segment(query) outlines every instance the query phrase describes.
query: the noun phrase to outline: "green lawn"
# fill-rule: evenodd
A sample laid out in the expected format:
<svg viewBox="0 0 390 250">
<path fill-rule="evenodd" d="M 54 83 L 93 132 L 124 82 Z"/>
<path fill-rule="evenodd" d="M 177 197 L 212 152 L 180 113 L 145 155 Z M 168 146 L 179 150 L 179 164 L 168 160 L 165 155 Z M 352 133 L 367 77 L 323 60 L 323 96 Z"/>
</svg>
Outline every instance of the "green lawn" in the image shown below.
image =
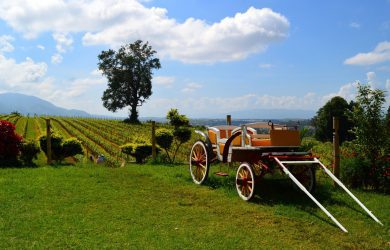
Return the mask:
<svg viewBox="0 0 390 250">
<path fill-rule="evenodd" d="M 334 189 L 320 177 L 318 191 L 315 195 L 334 216 L 350 231 L 346 234 L 340 231 L 327 216 L 299 191 L 294 190 L 288 180 L 266 179 L 259 185 L 259 192 L 254 202 L 247 203 L 239 199 L 235 192 L 233 177 L 212 177 L 206 186 L 197 186 L 191 182 L 186 166 L 134 165 L 114 169 L 92 165 L 82 166 L 43 167 L 32 169 L 0 169 L 0 249 L 9 248 L 21 249 L 28 248 L 93 248 L 204 249 L 296 248 L 315 249 L 379 249 L 390 248 L 390 196 L 354 190 L 353 191 L 386 226 L 382 227 L 369 218 L 354 202 L 340 191 Z"/>
</svg>

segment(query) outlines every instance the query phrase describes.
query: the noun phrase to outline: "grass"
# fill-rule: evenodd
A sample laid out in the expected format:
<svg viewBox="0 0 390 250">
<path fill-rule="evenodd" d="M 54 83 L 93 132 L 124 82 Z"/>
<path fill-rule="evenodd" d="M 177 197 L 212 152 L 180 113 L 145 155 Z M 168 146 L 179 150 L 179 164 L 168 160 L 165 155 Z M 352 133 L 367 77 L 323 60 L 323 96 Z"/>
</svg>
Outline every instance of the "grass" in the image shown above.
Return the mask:
<svg viewBox="0 0 390 250">
<path fill-rule="evenodd" d="M 264 179 L 259 185 L 258 194 L 254 202 L 247 203 L 239 199 L 234 190 L 234 177 L 211 177 L 206 186 L 198 186 L 192 183 L 186 166 L 134 165 L 114 169 L 93 165 L 80 165 L 76 166 L 43 167 L 32 169 L 0 169 L 0 248 L 50 248 L 99 248 L 198 249 L 276 248 L 335 249 L 379 249 L 390 248 L 389 226 L 390 216 L 390 196 L 356 190 L 353 191 L 386 226 L 382 227 L 369 218 L 347 195 L 335 189 L 320 176 L 318 191 L 315 195 L 332 214 L 349 230 L 348 234 L 343 233 L 302 193 L 293 189 L 289 182 L 280 178 Z M 219 170 L 213 167 L 211 172 Z"/>
</svg>

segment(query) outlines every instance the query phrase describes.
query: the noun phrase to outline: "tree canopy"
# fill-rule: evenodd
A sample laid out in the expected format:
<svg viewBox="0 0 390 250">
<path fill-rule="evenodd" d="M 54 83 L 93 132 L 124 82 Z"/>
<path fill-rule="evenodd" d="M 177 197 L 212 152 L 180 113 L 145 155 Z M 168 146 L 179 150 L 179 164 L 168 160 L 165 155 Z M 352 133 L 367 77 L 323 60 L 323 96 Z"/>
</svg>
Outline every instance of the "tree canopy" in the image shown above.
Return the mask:
<svg viewBox="0 0 390 250">
<path fill-rule="evenodd" d="M 102 98 L 103 106 L 109 110 L 115 112 L 119 109 L 129 106 L 129 121 L 133 123 L 139 123 L 137 108 L 143 104 L 152 94 L 152 86 L 151 82 L 154 69 L 158 69 L 161 67 L 159 59 L 155 57 L 155 52 L 148 43 L 143 43 L 140 39 L 133 43 L 122 46 L 117 52 L 111 49 L 101 52 L 98 56 L 98 67 L 107 78 L 108 82 L 108 87 L 104 92 Z"/>
<path fill-rule="evenodd" d="M 348 118 L 348 112 L 351 112 L 353 105 L 352 101 L 349 105 L 346 100 L 340 96 L 336 96 L 330 100 L 322 107 L 318 110 L 317 114 L 313 119 L 313 124 L 315 128 L 315 139 L 322 141 L 331 141 L 333 137 L 333 117 L 335 116 L 339 117 L 340 126 L 339 130 L 340 142 L 341 143 L 347 140 L 351 140 L 353 138 L 353 134 L 349 132 L 353 126 L 352 122 Z"/>
</svg>

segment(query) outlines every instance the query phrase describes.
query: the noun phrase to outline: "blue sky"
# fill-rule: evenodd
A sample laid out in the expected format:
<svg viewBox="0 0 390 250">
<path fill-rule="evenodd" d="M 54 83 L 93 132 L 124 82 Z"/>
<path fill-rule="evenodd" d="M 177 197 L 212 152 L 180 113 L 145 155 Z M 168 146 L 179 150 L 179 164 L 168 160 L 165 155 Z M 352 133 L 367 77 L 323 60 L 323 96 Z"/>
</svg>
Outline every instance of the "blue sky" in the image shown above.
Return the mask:
<svg viewBox="0 0 390 250">
<path fill-rule="evenodd" d="M 390 91 L 390 0 L 333 1 L 281 1 L 163 0 L 92 0 L 76 1 L 54 0 L 16 0 L 0 2 L 0 92 L 15 92 L 38 96 L 62 107 L 81 109 L 93 114 L 113 114 L 102 107 L 101 96 L 108 84 L 97 70 L 97 56 L 102 50 L 115 49 L 124 44 L 140 39 L 149 42 L 158 53 L 163 68 L 154 73 L 152 97 L 140 108 L 140 116 L 164 116 L 170 108 L 178 108 L 180 112 L 192 117 L 200 117 L 225 114 L 234 111 L 253 109 L 293 109 L 316 110 L 332 97 L 338 94 L 348 100 L 354 99 L 357 81 Z M 129 111 L 125 109 L 114 114 L 123 117 Z"/>
</svg>

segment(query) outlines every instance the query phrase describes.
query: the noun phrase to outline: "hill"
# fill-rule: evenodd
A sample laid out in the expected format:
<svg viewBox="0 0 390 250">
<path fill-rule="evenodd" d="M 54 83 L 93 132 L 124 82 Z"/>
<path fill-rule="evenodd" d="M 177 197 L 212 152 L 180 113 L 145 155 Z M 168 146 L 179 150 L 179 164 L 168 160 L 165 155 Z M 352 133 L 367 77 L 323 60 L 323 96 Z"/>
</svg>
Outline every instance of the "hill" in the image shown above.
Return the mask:
<svg viewBox="0 0 390 250">
<path fill-rule="evenodd" d="M 0 114 L 7 114 L 12 112 L 17 111 L 22 114 L 54 115 L 59 116 L 69 116 L 90 117 L 91 115 L 85 111 L 73 109 L 67 109 L 59 107 L 47 101 L 34 96 L 32 96 L 16 93 L 4 93 L 0 95 Z"/>
</svg>

